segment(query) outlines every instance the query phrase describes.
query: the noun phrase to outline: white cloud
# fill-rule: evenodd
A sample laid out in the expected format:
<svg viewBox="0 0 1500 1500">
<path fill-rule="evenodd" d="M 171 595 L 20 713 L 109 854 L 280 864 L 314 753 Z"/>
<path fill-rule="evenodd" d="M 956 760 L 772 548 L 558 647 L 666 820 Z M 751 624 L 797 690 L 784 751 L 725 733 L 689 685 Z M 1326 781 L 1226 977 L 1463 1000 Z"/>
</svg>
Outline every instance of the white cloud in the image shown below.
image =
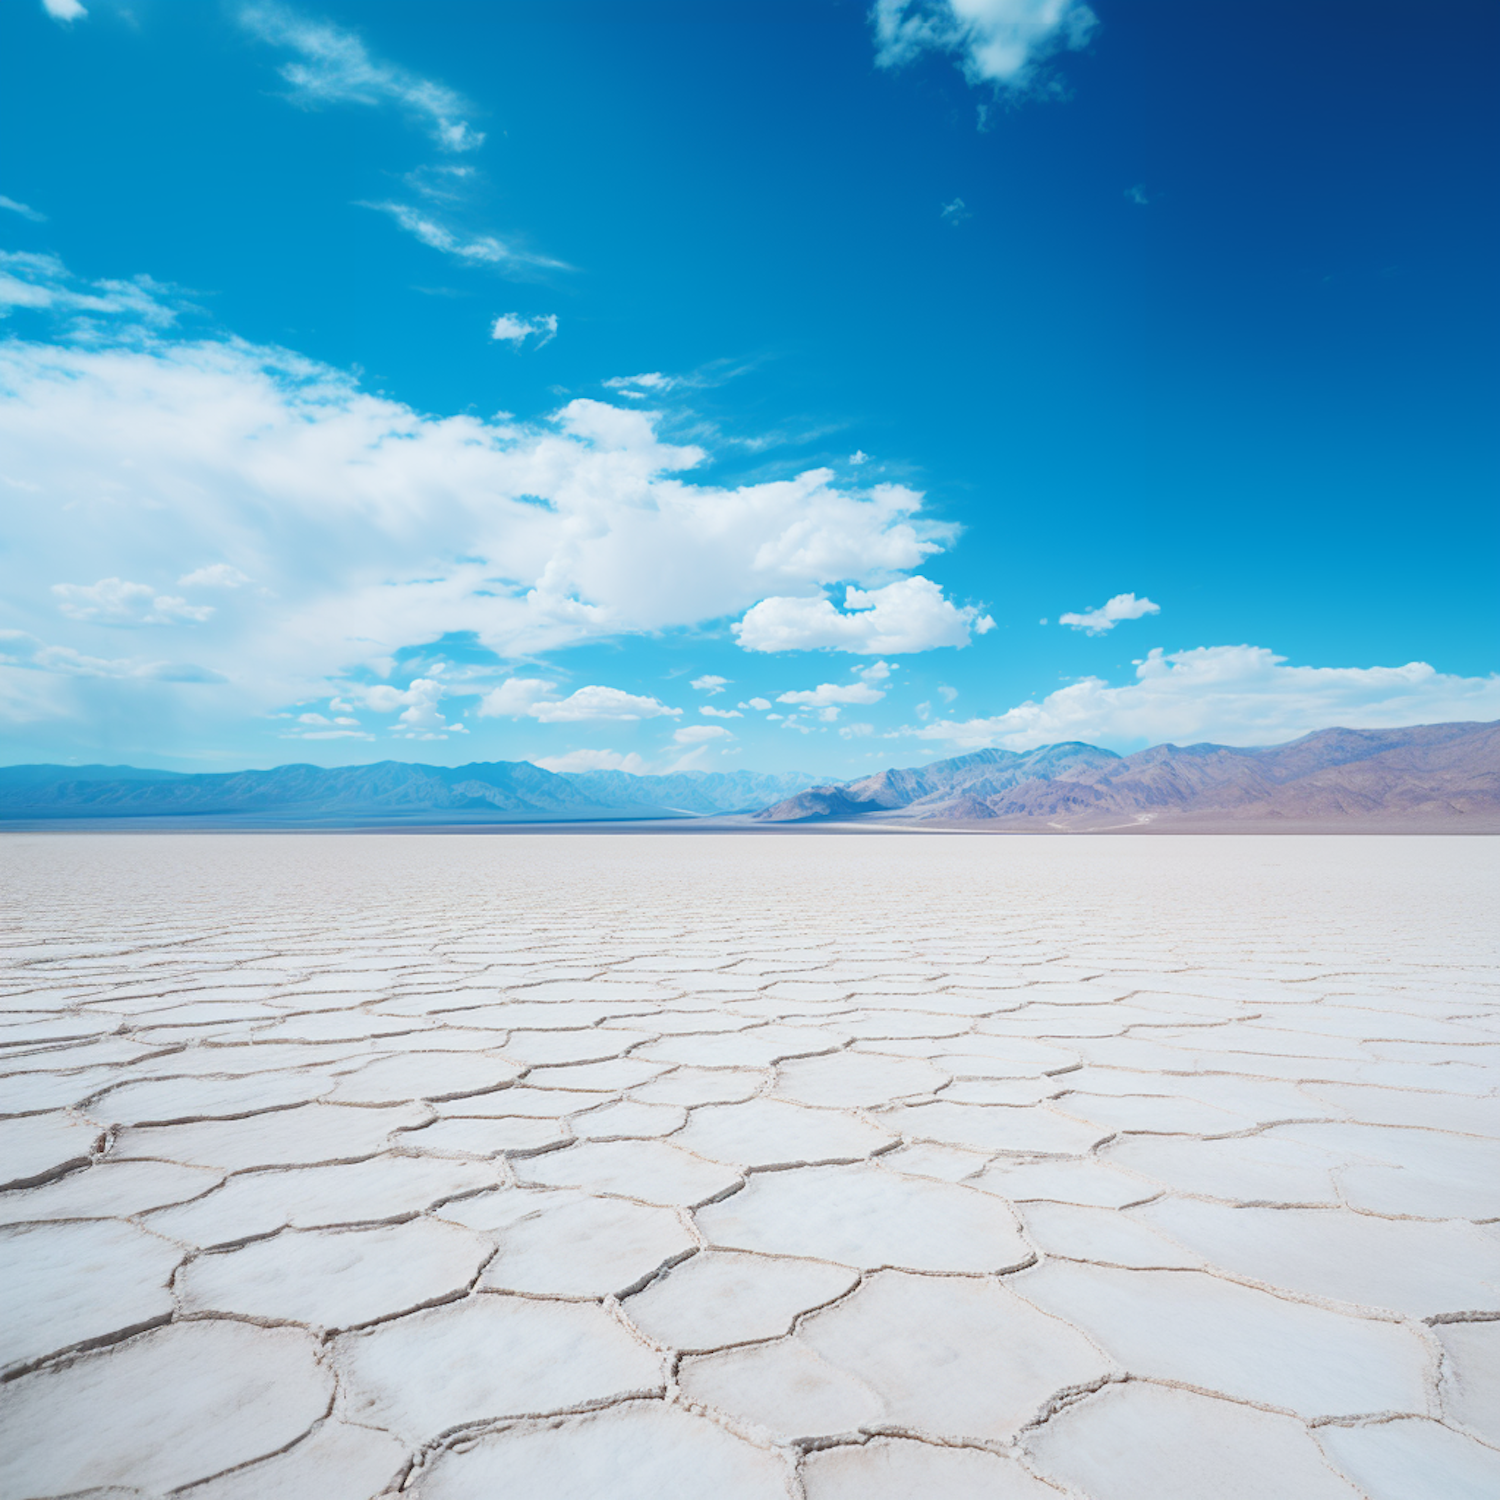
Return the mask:
<svg viewBox="0 0 1500 1500">
<path fill-rule="evenodd" d="M 878 689 L 866 681 L 850 684 L 825 683 L 812 690 L 791 691 L 779 694 L 777 702 L 821 708 L 832 704 L 855 705 L 868 705 L 881 701 L 885 695 L 884 690 Z"/>
<path fill-rule="evenodd" d="M 497 317 L 491 329 L 491 340 L 509 342 L 520 348 L 529 337 L 536 337 L 535 347 L 539 348 L 551 340 L 556 334 L 559 322 L 555 315 L 539 315 L 530 319 L 514 313 L 506 313 Z"/>
<path fill-rule="evenodd" d="M 712 696 L 721 693 L 726 686 L 730 684 L 731 680 L 718 675 L 705 675 L 694 679 L 690 683 L 690 687 L 695 690 L 705 692 Z"/>
<path fill-rule="evenodd" d="M 772 707 L 772 703 L 768 700 L 762 697 L 755 697 L 748 700 L 742 707 L 748 707 L 757 711 L 769 711 Z"/>
<path fill-rule="evenodd" d="M 42 0 L 42 5 L 46 14 L 53 19 L 62 23 L 69 23 L 86 17 L 88 12 L 79 0 Z"/>
<path fill-rule="evenodd" d="M 637 775 L 645 773 L 646 763 L 636 752 L 625 753 L 604 749 L 579 749 L 561 755 L 537 758 L 532 763 L 544 769 L 557 773 L 615 770 Z"/>
<path fill-rule="evenodd" d="M 1500 674 L 1467 678 L 1440 673 L 1425 663 L 1373 668 L 1292 666 L 1268 649 L 1244 645 L 1203 647 L 1165 655 L 1159 648 L 1137 664 L 1136 681 L 1118 688 L 1091 677 L 991 718 L 936 722 L 913 732 L 920 738 L 941 740 L 966 750 L 993 746 L 1017 751 L 1068 740 L 1121 745 L 1208 741 L 1237 745 L 1277 744 L 1328 727 L 1383 728 L 1424 722 L 1500 719 Z"/>
<path fill-rule="evenodd" d="M 714 741 L 732 738 L 731 732 L 721 726 L 707 725 L 689 725 L 675 731 L 673 737 L 677 743 L 687 745 L 699 745 Z"/>
<path fill-rule="evenodd" d="M 423 243 L 468 264 L 529 266 L 566 269 L 563 263 L 519 248 L 490 234 L 468 234 L 456 232 L 421 210 L 406 204 L 386 201 L 365 203 L 363 206 L 388 214 L 404 229 Z"/>
<path fill-rule="evenodd" d="M 676 378 L 667 376 L 659 372 L 649 372 L 633 376 L 614 377 L 603 381 L 604 386 L 631 396 L 639 396 L 648 391 L 668 392 L 679 384 Z"/>
<path fill-rule="evenodd" d="M 386 685 L 377 685 L 363 688 L 363 696 L 367 707 L 377 712 L 390 713 L 401 707 L 396 733 L 398 737 L 412 739 L 441 739 L 452 733 L 468 733 L 462 724 L 448 722 L 437 705 L 449 690 L 445 684 L 434 678 L 419 677 L 413 680 L 405 690 Z"/>
<path fill-rule="evenodd" d="M 651 414 L 595 400 L 572 400 L 546 423 L 427 414 L 361 389 L 348 374 L 287 351 L 230 340 L 162 337 L 159 320 L 171 316 L 153 289 L 125 283 L 156 325 L 95 326 L 86 342 L 0 342 L 0 447 L 5 453 L 7 623 L 49 637 L 60 600 L 73 607 L 71 648 L 106 659 L 116 653 L 90 634 L 107 621 L 197 615 L 194 655 L 237 685 L 221 712 L 254 715 L 328 696 L 342 681 L 386 673 L 399 650 L 463 631 L 502 658 L 526 658 L 572 644 L 696 625 L 767 604 L 740 632 L 746 642 L 769 639 L 753 627 L 783 601 L 827 614 L 818 624 L 830 643 L 872 655 L 967 639 L 967 617 L 923 579 L 900 578 L 953 541 L 957 528 L 925 519 L 921 494 L 897 484 L 849 484 L 827 468 L 735 487 L 693 480 L 706 452 L 662 439 Z M 256 583 L 208 619 L 192 594 L 180 604 L 139 580 L 198 576 L 208 559 L 225 558 Z M 28 259 L 14 278 L 34 305 L 75 316 L 81 303 L 106 300 L 46 257 Z M 819 591 L 851 581 L 856 615 L 839 615 Z M 93 579 L 135 586 L 111 604 Z"/>
<path fill-rule="evenodd" d="M 683 710 L 664 705 L 653 697 L 634 695 L 612 687 L 592 685 L 580 688 L 568 697 L 555 702 L 541 701 L 534 704 L 527 711 L 530 716 L 544 722 L 573 722 L 589 720 L 637 720 L 665 716 L 678 717 Z"/>
<path fill-rule="evenodd" d="M 1125 190 L 1124 196 L 1132 203 L 1138 206 L 1146 206 L 1151 202 L 1143 184 L 1137 184 Z"/>
<path fill-rule="evenodd" d="M 1058 615 L 1059 624 L 1093 635 L 1100 635 L 1111 631 L 1117 623 L 1160 613 L 1160 606 L 1145 597 L 1137 598 L 1132 592 L 1114 596 L 1100 607 L 1080 613 L 1069 612 Z"/>
<path fill-rule="evenodd" d="M 966 206 L 963 198 L 955 198 L 941 208 L 940 217 L 954 227 L 960 225 L 972 217 L 972 213 Z"/>
<path fill-rule="evenodd" d="M 582 687 L 566 698 L 559 698 L 553 685 L 539 679 L 511 678 L 485 695 L 478 710 L 480 717 L 531 717 L 543 722 L 579 722 L 593 720 L 631 721 L 664 716 L 679 717 L 683 710 L 666 706 L 653 697 L 633 695 L 613 687 L 594 685 Z"/>
<path fill-rule="evenodd" d="M 47 216 L 25 204 L 0 194 L 0 210 L 11 211 L 32 222 L 41 223 L 46 221 Z"/>
<path fill-rule="evenodd" d="M 867 722 L 855 722 L 841 726 L 838 732 L 840 736 L 846 739 L 868 737 L 874 734 L 874 724 Z"/>
<path fill-rule="evenodd" d="M 843 614 L 825 597 L 771 597 L 758 602 L 732 629 L 744 650 L 771 652 L 799 649 L 835 649 L 858 654 L 903 654 L 948 646 L 961 647 L 969 644 L 971 633 L 985 633 L 995 622 L 972 606 L 958 607 L 944 597 L 940 587 L 926 578 L 914 575 L 871 590 L 847 587 Z"/>
<path fill-rule="evenodd" d="M 928 50 L 955 54 L 970 84 L 988 83 L 1014 91 L 1023 91 L 1037 82 L 1039 66 L 1058 52 L 1083 47 L 1097 23 L 1095 13 L 1079 0 L 875 0 L 871 14 L 877 42 L 877 65 L 898 68 Z"/>
<path fill-rule="evenodd" d="M 145 329 L 162 329 L 174 321 L 180 308 L 171 304 L 172 290 L 144 275 L 128 281 L 109 279 L 87 281 L 71 277 L 62 262 L 53 255 L 30 252 L 0 252 L 0 317 L 16 307 L 79 315 L 68 331 L 74 339 L 99 335 L 94 315 L 128 318 Z"/>
<path fill-rule="evenodd" d="M 952 703 L 960 695 L 957 689 L 948 685 L 939 685 L 937 691 L 945 703 Z"/>
<path fill-rule="evenodd" d="M 152 587 L 110 576 L 92 585 L 54 584 L 51 591 L 57 598 L 61 612 L 73 620 L 116 625 L 165 624 L 206 621 L 215 613 L 213 606 L 194 606 L 178 596 L 158 595 Z"/>
<path fill-rule="evenodd" d="M 84 654 L 72 647 L 46 644 L 29 633 L 15 630 L 0 630 L 0 664 L 68 677 L 84 678 L 133 679 L 140 681 L 187 683 L 220 683 L 225 680 L 220 674 L 192 664 L 141 660 L 137 658 L 107 659 Z"/>
<path fill-rule="evenodd" d="M 478 148 L 485 138 L 462 118 L 471 107 L 453 90 L 371 57 L 359 36 L 328 23 L 308 20 L 284 5 L 252 3 L 240 12 L 240 23 L 263 41 L 298 53 L 298 60 L 284 64 L 279 73 L 292 87 L 294 101 L 307 105 L 327 103 L 396 104 L 421 119 L 434 139 L 445 150 L 461 152 Z M 48 6 L 71 4 L 73 0 L 45 0 Z"/>
<path fill-rule="evenodd" d="M 699 709 L 699 713 L 704 716 L 714 717 L 724 719 L 738 719 L 744 716 L 740 710 L 723 710 L 707 704 Z"/>
<path fill-rule="evenodd" d="M 238 569 L 226 564 L 221 563 L 201 567 L 181 576 L 178 580 L 179 586 L 187 587 L 235 589 L 251 582 L 250 578 Z"/>
</svg>

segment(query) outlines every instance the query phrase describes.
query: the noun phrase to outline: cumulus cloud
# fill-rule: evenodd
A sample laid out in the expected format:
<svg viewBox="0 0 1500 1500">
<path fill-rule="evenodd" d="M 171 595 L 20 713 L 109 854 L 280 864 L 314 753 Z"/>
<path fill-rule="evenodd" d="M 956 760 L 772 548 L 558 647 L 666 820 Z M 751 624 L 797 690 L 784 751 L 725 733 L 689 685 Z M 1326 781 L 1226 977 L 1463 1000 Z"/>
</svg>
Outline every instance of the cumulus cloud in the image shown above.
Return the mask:
<svg viewBox="0 0 1500 1500">
<path fill-rule="evenodd" d="M 721 693 L 731 680 L 720 676 L 709 674 L 693 679 L 690 683 L 691 688 L 697 691 L 705 692 L 711 696 Z"/>
<path fill-rule="evenodd" d="M 554 685 L 539 679 L 512 678 L 485 695 L 478 711 L 481 717 L 531 717 L 543 722 L 579 722 L 591 720 L 631 721 L 664 716 L 679 717 L 683 710 L 665 705 L 653 697 L 634 695 L 612 687 L 597 685 L 583 686 L 567 697 L 558 697 Z"/>
<path fill-rule="evenodd" d="M 876 685 L 889 678 L 892 668 L 886 662 L 878 662 L 857 673 L 861 681 L 844 684 L 824 683 L 813 689 L 784 692 L 778 696 L 778 702 L 822 709 L 834 705 L 870 705 L 882 700 L 887 690 Z"/>
<path fill-rule="evenodd" d="M 562 262 L 524 250 L 491 234 L 472 234 L 452 229 L 428 213 L 409 205 L 391 201 L 366 203 L 362 206 L 390 215 L 399 226 L 428 246 L 470 265 L 542 267 L 556 269 L 567 269 Z"/>
<path fill-rule="evenodd" d="M 709 725 L 689 725 L 675 731 L 673 737 L 677 743 L 687 745 L 700 745 L 714 741 L 732 738 L 731 732 L 721 726 Z"/>
<path fill-rule="evenodd" d="M 555 315 L 540 315 L 530 318 L 514 313 L 505 313 L 496 318 L 491 330 L 491 340 L 513 343 L 519 349 L 529 337 L 537 339 L 534 347 L 541 348 L 557 334 L 558 320 Z"/>
<path fill-rule="evenodd" d="M 879 67 L 901 67 L 928 50 L 954 55 L 969 82 L 1020 92 L 1036 85 L 1042 63 L 1059 52 L 1083 47 L 1097 24 L 1095 13 L 1081 0 L 876 0 L 871 12 Z"/>
<path fill-rule="evenodd" d="M 372 57 L 358 36 L 329 23 L 311 20 L 280 4 L 249 4 L 240 13 L 241 24 L 264 42 L 293 51 L 297 57 L 280 68 L 281 77 L 291 86 L 293 100 L 307 107 L 327 103 L 394 104 L 421 120 L 437 143 L 445 150 L 463 152 L 478 148 L 486 138 L 463 118 L 471 108 L 454 90 Z M 72 4 L 74 0 L 45 0 L 49 7 Z"/>
<path fill-rule="evenodd" d="M 753 697 L 741 706 L 746 707 L 758 711 L 767 711 L 771 709 L 773 705 L 770 701 L 762 697 Z"/>
<path fill-rule="evenodd" d="M 0 209 L 13 212 L 32 222 L 39 223 L 46 222 L 46 215 L 32 208 L 28 205 L 0 194 Z"/>
<path fill-rule="evenodd" d="M 416 739 L 441 739 L 452 733 L 468 733 L 464 724 L 448 722 L 438 705 L 449 689 L 447 685 L 435 678 L 418 677 L 403 690 L 385 684 L 364 688 L 363 698 L 367 707 L 377 712 L 388 713 L 401 709 L 395 732 L 398 737 Z"/>
<path fill-rule="evenodd" d="M 646 762 L 635 752 L 625 753 L 604 749 L 579 749 L 561 755 L 537 758 L 532 763 L 544 769 L 557 773 L 617 770 L 636 775 L 645 774 Z"/>
<path fill-rule="evenodd" d="M 738 719 L 744 716 L 740 710 L 725 710 L 709 705 L 705 705 L 699 709 L 699 713 L 704 716 L 714 717 L 724 719 Z"/>
<path fill-rule="evenodd" d="M 54 584 L 51 591 L 57 598 L 61 612 L 73 620 L 116 625 L 167 624 L 205 621 L 214 614 L 214 606 L 194 606 L 181 597 L 157 594 L 151 586 L 108 577 L 92 585 Z"/>
<path fill-rule="evenodd" d="M 238 569 L 226 564 L 221 563 L 201 567 L 181 576 L 178 580 L 179 586 L 186 587 L 236 589 L 251 582 L 250 578 Z"/>
<path fill-rule="evenodd" d="M 1137 665 L 1135 682 L 1114 688 L 1100 678 L 1088 678 L 993 717 L 931 723 L 913 732 L 920 738 L 940 740 L 963 749 L 994 747 L 1020 751 L 1059 741 L 1080 740 L 1114 746 L 1208 741 L 1241 746 L 1280 743 L 1326 727 L 1385 728 L 1424 722 L 1500 719 L 1500 674 L 1468 678 L 1445 674 L 1420 661 L 1397 667 L 1295 667 L 1269 649 L 1242 645 L 1205 647 L 1168 654 L 1157 648 Z"/>
<path fill-rule="evenodd" d="M 235 340 L 168 337 L 158 294 L 132 282 L 151 316 L 96 321 L 88 340 L 0 342 L 0 446 L 6 454 L 9 623 L 46 637 L 66 603 L 77 651 L 107 659 L 117 653 L 88 634 L 113 624 L 195 620 L 194 657 L 237 683 L 233 713 L 260 714 L 325 696 L 341 682 L 385 674 L 399 650 L 461 632 L 502 658 L 521 659 L 581 642 L 674 629 L 752 611 L 738 632 L 753 650 L 825 645 L 874 656 L 960 642 L 988 623 L 944 600 L 936 584 L 905 576 L 955 539 L 957 528 L 925 518 L 922 495 L 899 484 L 856 485 L 821 467 L 787 478 L 729 486 L 694 479 L 705 450 L 663 440 L 653 414 L 600 401 L 572 400 L 546 422 L 429 415 L 362 389 L 350 375 L 291 352 Z M 106 300 L 45 257 L 21 268 L 31 306 L 73 317 L 81 300 Z M 204 559 L 223 558 L 257 585 L 209 617 L 191 591 L 227 585 Z M 192 577 L 185 600 L 140 580 Z M 828 587 L 853 583 L 842 615 L 821 595 Z M 123 593 L 111 599 L 98 590 L 110 578 Z"/>
<path fill-rule="evenodd" d="M 972 606 L 958 607 L 944 597 L 941 587 L 922 576 L 912 576 L 868 591 L 851 585 L 846 589 L 843 613 L 826 597 L 771 597 L 756 603 L 732 629 L 742 649 L 763 652 L 794 650 L 833 649 L 858 654 L 906 654 L 945 646 L 962 647 L 970 643 L 971 633 L 986 633 L 995 622 Z"/>
<path fill-rule="evenodd" d="M 1066 612 L 1058 617 L 1059 624 L 1097 636 L 1111 631 L 1117 623 L 1160 613 L 1160 606 L 1145 597 L 1137 598 L 1132 592 L 1114 596 L 1102 606 L 1083 612 Z"/>
<path fill-rule="evenodd" d="M 69 23 L 86 17 L 88 12 L 79 0 L 42 0 L 42 8 L 48 16 L 61 23 Z"/>
</svg>

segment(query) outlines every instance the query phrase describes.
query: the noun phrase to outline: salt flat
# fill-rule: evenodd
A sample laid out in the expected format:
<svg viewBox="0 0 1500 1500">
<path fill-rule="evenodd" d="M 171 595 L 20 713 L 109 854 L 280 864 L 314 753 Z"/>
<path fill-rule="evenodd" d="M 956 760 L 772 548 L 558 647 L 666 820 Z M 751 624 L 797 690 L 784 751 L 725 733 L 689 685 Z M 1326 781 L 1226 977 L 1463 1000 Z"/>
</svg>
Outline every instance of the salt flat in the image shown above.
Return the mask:
<svg viewBox="0 0 1500 1500">
<path fill-rule="evenodd" d="M 1500 1494 L 1500 991 L 1497 844 L 1480 838 L 1194 837 L 1124 840 L 933 837 L 54 835 L 0 840 L 6 906 L 0 1065 L 0 1493 L 41 1496 L 460 1500 L 1087 1497 L 1097 1500 L 1455 1500 Z"/>
</svg>

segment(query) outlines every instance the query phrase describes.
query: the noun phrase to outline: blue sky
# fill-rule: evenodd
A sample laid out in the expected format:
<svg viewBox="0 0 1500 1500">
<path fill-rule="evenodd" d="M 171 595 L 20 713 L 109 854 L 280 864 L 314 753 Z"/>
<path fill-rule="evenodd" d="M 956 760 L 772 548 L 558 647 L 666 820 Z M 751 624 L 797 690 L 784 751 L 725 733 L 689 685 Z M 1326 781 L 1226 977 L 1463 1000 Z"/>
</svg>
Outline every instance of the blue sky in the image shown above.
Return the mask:
<svg viewBox="0 0 1500 1500">
<path fill-rule="evenodd" d="M 1500 718 L 1496 616 L 1497 58 L 1500 12 L 1491 3 L 1113 4 L 1106 0 L 884 0 L 862 3 L 199 3 L 12 0 L 0 10 L 0 250 L 1 756 L 206 769 L 309 761 L 531 759 L 556 768 L 802 768 L 837 778 L 979 748 L 1083 739 L 1125 751 L 1164 740 L 1274 743 L 1320 727 Z"/>
</svg>

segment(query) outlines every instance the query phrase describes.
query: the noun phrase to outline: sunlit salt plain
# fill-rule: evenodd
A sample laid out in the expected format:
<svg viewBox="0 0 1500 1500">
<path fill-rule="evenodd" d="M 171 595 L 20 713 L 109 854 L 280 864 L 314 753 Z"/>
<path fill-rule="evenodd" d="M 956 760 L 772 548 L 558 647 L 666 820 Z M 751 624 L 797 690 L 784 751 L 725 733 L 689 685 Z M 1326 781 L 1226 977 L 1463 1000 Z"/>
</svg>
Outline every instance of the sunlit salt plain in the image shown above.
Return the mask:
<svg viewBox="0 0 1500 1500">
<path fill-rule="evenodd" d="M 1477 838 L 790 836 L 111 836 L 62 834 L 0 841 L 6 908 L 0 1139 L 0 1493 L 21 1496 L 190 1494 L 197 1500 L 357 1500 L 397 1492 L 434 1500 L 718 1500 L 1092 1497 L 1096 1500 L 1451 1500 L 1500 1494 L 1500 979 L 1496 842 Z"/>
</svg>

